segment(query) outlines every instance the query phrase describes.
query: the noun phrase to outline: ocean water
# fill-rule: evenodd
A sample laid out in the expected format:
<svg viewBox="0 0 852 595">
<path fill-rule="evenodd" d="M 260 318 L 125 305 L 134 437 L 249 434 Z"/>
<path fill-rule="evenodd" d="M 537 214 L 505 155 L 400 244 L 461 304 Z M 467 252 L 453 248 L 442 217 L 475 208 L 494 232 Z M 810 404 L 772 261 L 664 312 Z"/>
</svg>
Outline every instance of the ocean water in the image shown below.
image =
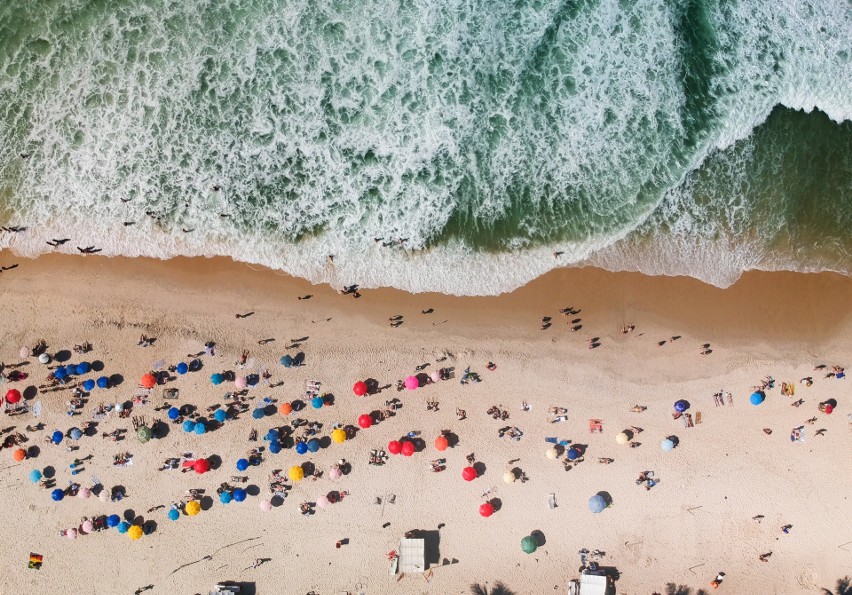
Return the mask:
<svg viewBox="0 0 852 595">
<path fill-rule="evenodd" d="M 51 249 L 46 239 L 72 237 L 60 250 L 95 245 L 111 256 L 224 255 L 323 282 L 463 294 L 496 294 L 519 286 L 555 267 L 588 265 L 666 275 L 689 275 L 725 287 L 749 269 L 852 272 L 852 10 L 847 0 L 740 1 L 688 0 L 403 0 L 4 0 L 0 13 L 0 222 L 28 228 L 22 233 L 0 233 L 0 245 L 30 256 Z"/>
</svg>

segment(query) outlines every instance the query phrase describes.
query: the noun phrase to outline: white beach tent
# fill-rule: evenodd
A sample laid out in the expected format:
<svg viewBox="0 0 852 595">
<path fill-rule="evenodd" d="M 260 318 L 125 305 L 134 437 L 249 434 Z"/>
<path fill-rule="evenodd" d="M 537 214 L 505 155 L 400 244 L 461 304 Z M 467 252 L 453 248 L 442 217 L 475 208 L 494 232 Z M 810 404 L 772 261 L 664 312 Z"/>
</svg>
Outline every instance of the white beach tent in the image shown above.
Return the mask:
<svg viewBox="0 0 852 595">
<path fill-rule="evenodd" d="M 398 553 L 399 557 L 398 571 L 404 573 L 412 573 L 416 572 L 421 573 L 425 571 L 425 544 L 424 539 L 420 538 L 413 539 L 411 538 L 403 538 L 400 542 Z"/>
</svg>

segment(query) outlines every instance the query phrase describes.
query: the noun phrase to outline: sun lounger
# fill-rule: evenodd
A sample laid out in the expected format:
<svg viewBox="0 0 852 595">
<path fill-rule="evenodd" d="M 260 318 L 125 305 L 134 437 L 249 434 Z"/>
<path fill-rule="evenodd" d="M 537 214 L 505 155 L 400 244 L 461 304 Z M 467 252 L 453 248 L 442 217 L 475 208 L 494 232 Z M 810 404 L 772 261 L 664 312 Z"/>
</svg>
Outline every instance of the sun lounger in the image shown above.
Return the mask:
<svg viewBox="0 0 852 595">
<path fill-rule="evenodd" d="M 558 440 L 558 438 L 556 437 L 547 437 L 543 440 L 548 443 L 557 444 Z"/>
<path fill-rule="evenodd" d="M 599 433 L 603 432 L 602 420 L 598 419 L 589 419 L 589 429 L 590 433 Z"/>
</svg>

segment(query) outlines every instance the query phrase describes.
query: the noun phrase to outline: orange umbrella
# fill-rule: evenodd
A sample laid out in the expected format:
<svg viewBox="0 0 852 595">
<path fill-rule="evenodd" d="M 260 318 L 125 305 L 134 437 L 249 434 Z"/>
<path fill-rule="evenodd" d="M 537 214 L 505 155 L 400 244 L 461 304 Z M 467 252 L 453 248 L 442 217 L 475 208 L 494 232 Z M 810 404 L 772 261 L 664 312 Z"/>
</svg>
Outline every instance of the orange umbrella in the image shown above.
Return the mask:
<svg viewBox="0 0 852 595">
<path fill-rule="evenodd" d="M 436 438 L 434 442 L 434 446 L 436 450 L 442 452 L 447 449 L 449 445 L 448 441 L 446 437 L 442 435 Z"/>
<path fill-rule="evenodd" d="M 19 448 L 14 451 L 13 456 L 14 460 L 18 462 L 19 462 L 23 461 L 26 457 L 26 451 L 23 451 L 25 450 Z"/>
<path fill-rule="evenodd" d="M 290 402 L 285 402 L 280 405 L 279 412 L 283 415 L 289 415 L 292 411 L 292 406 Z"/>
<path fill-rule="evenodd" d="M 152 374 L 148 373 L 141 377 L 140 383 L 143 388 L 150 389 L 156 385 L 157 381 L 156 377 Z"/>
</svg>

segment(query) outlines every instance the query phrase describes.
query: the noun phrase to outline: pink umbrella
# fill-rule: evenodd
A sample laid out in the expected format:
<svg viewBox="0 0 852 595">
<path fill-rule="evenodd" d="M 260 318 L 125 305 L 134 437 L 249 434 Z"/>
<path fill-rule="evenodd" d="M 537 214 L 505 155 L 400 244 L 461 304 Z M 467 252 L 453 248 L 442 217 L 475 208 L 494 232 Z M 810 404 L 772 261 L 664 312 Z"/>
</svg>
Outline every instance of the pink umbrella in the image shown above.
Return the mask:
<svg viewBox="0 0 852 595">
<path fill-rule="evenodd" d="M 272 509 L 272 505 L 270 501 L 265 499 L 260 501 L 259 508 L 260 506 L 261 511 L 267 512 L 271 510 Z"/>
<path fill-rule="evenodd" d="M 92 521 L 91 520 L 87 520 L 82 523 L 81 528 L 80 528 L 82 533 L 87 534 L 91 533 L 94 529 L 94 526 Z"/>
<path fill-rule="evenodd" d="M 331 479 L 335 480 L 341 478 L 343 474 L 342 473 L 341 469 L 337 466 L 336 466 L 331 469 L 330 474 L 329 474 Z"/>
<path fill-rule="evenodd" d="M 410 390 L 414 390 L 419 387 L 419 383 L 418 379 L 414 376 L 408 376 L 405 380 L 404 384 L 406 388 Z"/>
<path fill-rule="evenodd" d="M 319 508 L 325 509 L 330 503 L 329 499 L 324 495 L 317 498 L 317 502 L 316 503 Z"/>
<path fill-rule="evenodd" d="M 89 488 L 85 487 L 81 487 L 78 491 L 77 496 L 81 499 L 88 499 L 91 495 L 91 491 Z"/>
<path fill-rule="evenodd" d="M 22 358 L 26 358 L 29 356 L 30 352 L 28 347 L 21 347 L 19 353 L 20 357 Z"/>
<path fill-rule="evenodd" d="M 77 538 L 78 534 L 78 533 L 77 529 L 73 528 L 71 528 L 66 531 L 65 535 L 68 539 L 73 540 Z"/>
<path fill-rule="evenodd" d="M 235 379 L 235 384 L 236 388 L 241 389 L 245 389 L 247 386 L 247 380 L 244 376 L 240 376 Z"/>
<path fill-rule="evenodd" d="M 440 372 L 436 370 L 430 373 L 430 379 L 434 382 L 436 383 L 440 381 Z"/>
</svg>

